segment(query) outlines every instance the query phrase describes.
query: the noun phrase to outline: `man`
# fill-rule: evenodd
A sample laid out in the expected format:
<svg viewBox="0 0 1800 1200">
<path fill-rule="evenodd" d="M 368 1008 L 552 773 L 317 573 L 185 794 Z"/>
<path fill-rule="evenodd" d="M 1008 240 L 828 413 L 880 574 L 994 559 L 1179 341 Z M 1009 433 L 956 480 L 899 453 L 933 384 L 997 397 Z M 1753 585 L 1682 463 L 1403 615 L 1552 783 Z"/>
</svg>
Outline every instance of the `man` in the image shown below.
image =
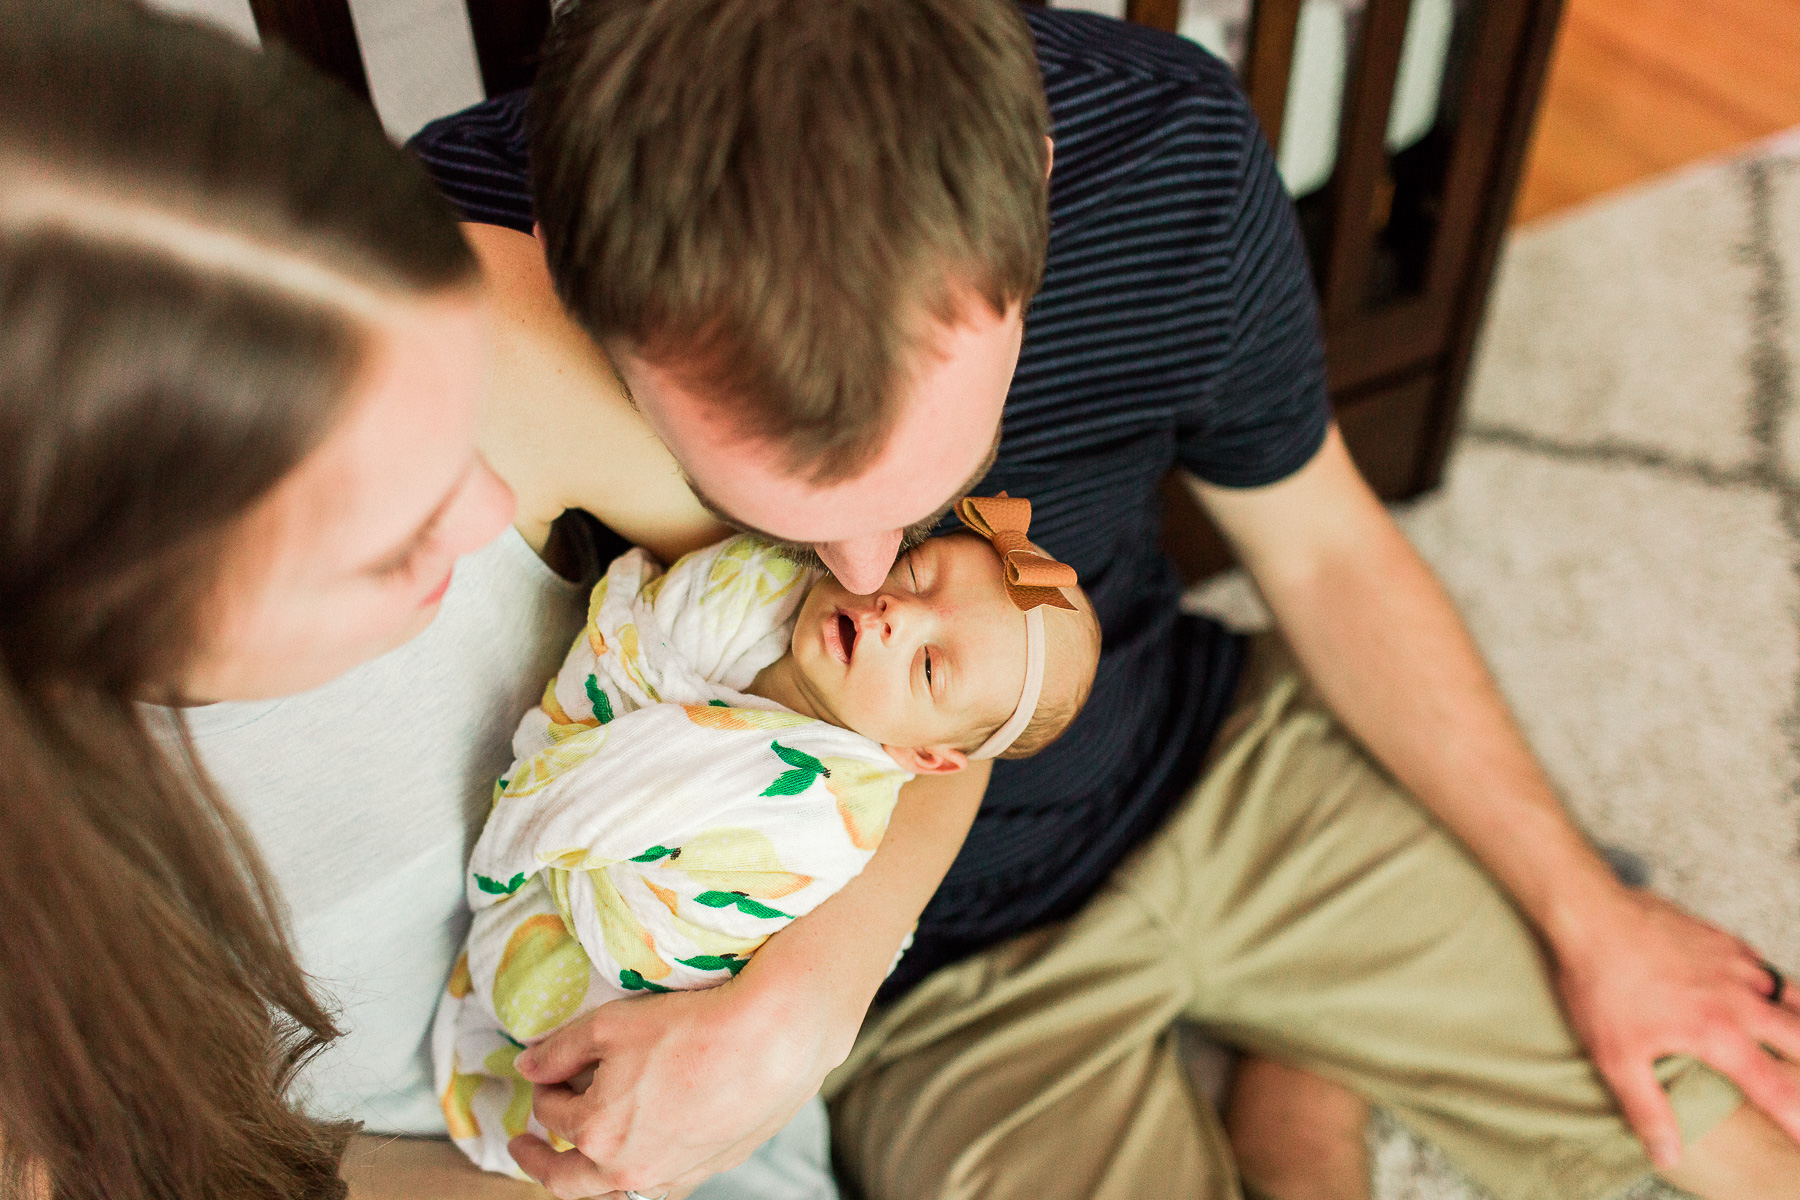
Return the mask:
<svg viewBox="0 0 1800 1200">
<path fill-rule="evenodd" d="M 569 508 L 618 505 L 600 468 L 627 453 L 580 414 L 613 411 L 620 384 L 710 507 L 730 523 L 808 546 L 853 590 L 876 587 L 898 550 L 970 487 L 1031 496 L 1035 538 L 1082 573 L 1108 647 L 1087 713 L 1050 752 L 999 768 L 943 886 L 972 804 L 967 790 L 906 806 L 867 876 L 717 991 L 608 1006 L 519 1059 L 539 1087 L 537 1114 L 579 1151 L 517 1142 L 514 1155 L 560 1196 L 686 1184 L 740 1156 L 819 1082 L 926 896 L 917 936 L 837 1091 L 838 1150 L 869 1195 L 1233 1194 L 1235 1175 L 1280 1200 L 1368 1194 L 1359 1137 L 1369 1095 L 1426 1129 L 1497 1194 L 1606 1195 L 1656 1166 L 1704 1196 L 1782 1195 L 1799 1177 L 1800 1083 L 1764 1046 L 1800 1055 L 1800 1022 L 1751 950 L 1612 879 L 1558 806 L 1442 592 L 1356 474 L 1330 421 L 1311 294 L 1290 210 L 1249 110 L 1222 66 L 1176 39 L 1070 13 L 1013 10 L 1001 1 L 639 0 L 586 6 L 562 21 L 531 101 L 505 96 L 427 128 L 414 145 L 465 215 L 505 315 L 488 452 L 538 529 Z M 1324 703 L 1305 702 L 1265 648 L 1247 679 L 1241 642 L 1175 612 L 1176 584 L 1157 547 L 1157 481 L 1176 462 L 1201 478 L 1203 500 L 1257 581 Z M 1230 1147 L 1173 1076 L 1166 1023 L 1182 1013 L 1217 1025 L 1253 1052 L 1232 1093 Z M 1231 994 L 1143 979 L 1172 958 L 1247 983 Z M 1046 95 L 1055 159 L 1041 291 L 1043 145 Z M 1425 818 L 1323 715 L 1323 703 L 1418 801 Z M 1181 937 L 1165 946 L 1144 931 L 1176 910 Z M 1152 914 L 1104 946 L 1130 900 Z M 1321 885 L 1325 864 L 1353 860 L 1363 869 Z M 689 1145 L 659 1141 L 675 1127 L 702 1130 Z M 1490 1007 L 1436 1007 L 1463 996 L 1492 997 Z M 1442 889 L 1443 905 L 1420 902 L 1420 879 Z M 564 1082 L 597 1068 L 585 1093 Z"/>
</svg>

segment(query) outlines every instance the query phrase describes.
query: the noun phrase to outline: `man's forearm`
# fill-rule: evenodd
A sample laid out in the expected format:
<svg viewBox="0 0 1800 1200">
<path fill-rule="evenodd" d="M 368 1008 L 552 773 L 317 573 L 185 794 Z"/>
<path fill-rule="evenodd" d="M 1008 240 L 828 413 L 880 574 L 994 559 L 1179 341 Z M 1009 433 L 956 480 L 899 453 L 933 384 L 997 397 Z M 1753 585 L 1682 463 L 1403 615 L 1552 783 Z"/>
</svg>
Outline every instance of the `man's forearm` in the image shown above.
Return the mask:
<svg viewBox="0 0 1800 1200">
<path fill-rule="evenodd" d="M 1315 459 L 1289 480 L 1251 492 L 1204 488 L 1204 498 L 1261 588 L 1283 632 L 1331 707 L 1372 753 L 1472 851 L 1526 914 L 1554 942 L 1576 937 L 1594 899 L 1619 887 L 1569 817 L 1527 745 L 1461 619 L 1437 580 L 1359 476 L 1334 428 Z"/>
<path fill-rule="evenodd" d="M 348 1184 L 350 1200 L 547 1200 L 549 1193 L 542 1188 L 479 1169 L 450 1142 L 432 1138 L 359 1135 L 353 1138 L 343 1160 L 342 1176 Z"/>
<path fill-rule="evenodd" d="M 1391 522 L 1375 545 L 1328 562 L 1308 584 L 1269 598 L 1291 645 L 1333 710 L 1382 763 L 1475 854 L 1534 922 L 1555 940 L 1572 934 L 1587 895 L 1614 887 L 1612 878 L 1567 814 L 1517 726 L 1460 618 L 1436 579 Z"/>
<path fill-rule="evenodd" d="M 881 845 L 862 873 L 831 898 L 771 938 L 753 958 L 735 983 L 769 993 L 773 1002 L 796 996 L 829 999 L 824 1017 L 834 1034 L 833 1063 L 847 1054 L 867 1007 L 887 974 L 895 954 L 960 850 L 984 794 L 991 767 L 985 761 L 955 775 L 919 777 L 904 787 Z"/>
</svg>

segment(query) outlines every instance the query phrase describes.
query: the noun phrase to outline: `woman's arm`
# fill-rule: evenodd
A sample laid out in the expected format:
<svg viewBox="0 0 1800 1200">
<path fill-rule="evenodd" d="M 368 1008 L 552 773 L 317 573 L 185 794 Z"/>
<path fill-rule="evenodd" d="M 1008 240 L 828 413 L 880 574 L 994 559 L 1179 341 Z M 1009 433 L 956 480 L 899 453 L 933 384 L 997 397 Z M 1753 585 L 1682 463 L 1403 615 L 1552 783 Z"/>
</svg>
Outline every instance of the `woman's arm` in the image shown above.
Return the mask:
<svg viewBox="0 0 1800 1200">
<path fill-rule="evenodd" d="M 731 532 L 696 501 L 673 458 L 630 403 L 607 356 L 566 314 L 555 294 L 537 239 L 496 225 L 465 224 L 462 230 L 480 259 L 491 310 L 493 361 L 479 432 L 480 445 L 491 466 L 513 488 L 519 504 L 514 523 L 533 548 L 542 552 L 552 523 L 567 508 L 583 508 L 623 536 L 668 563 Z"/>
<path fill-rule="evenodd" d="M 984 794 L 991 764 L 982 762 L 957 775 L 919 778 L 904 787 L 882 843 L 864 871 L 844 889 L 770 939 L 737 978 L 717 988 L 665 994 L 602 1006 L 519 1057 L 517 1069 L 539 1085 L 534 1110 L 541 1122 L 580 1148 L 559 1154 L 534 1137 L 513 1140 L 514 1159 L 559 1197 L 577 1197 L 630 1188 L 647 1195 L 676 1194 L 739 1162 L 785 1125 L 850 1051 L 862 1019 L 904 939 L 958 852 Z M 591 1069 L 596 1078 L 583 1092 L 566 1083 Z"/>
<path fill-rule="evenodd" d="M 535 1184 L 523 1183 L 478 1168 L 450 1142 L 431 1138 L 358 1135 L 353 1138 L 343 1160 L 342 1176 L 349 1185 L 350 1200 L 544 1200 L 547 1193 Z"/>
</svg>

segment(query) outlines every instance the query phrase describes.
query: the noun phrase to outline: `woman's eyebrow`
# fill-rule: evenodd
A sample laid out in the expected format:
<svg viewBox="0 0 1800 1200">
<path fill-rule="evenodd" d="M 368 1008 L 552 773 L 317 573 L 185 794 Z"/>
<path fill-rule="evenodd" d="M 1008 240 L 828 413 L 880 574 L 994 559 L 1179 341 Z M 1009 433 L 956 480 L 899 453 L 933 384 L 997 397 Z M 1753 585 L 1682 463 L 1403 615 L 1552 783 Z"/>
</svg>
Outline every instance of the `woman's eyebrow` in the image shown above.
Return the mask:
<svg viewBox="0 0 1800 1200">
<path fill-rule="evenodd" d="M 434 509 L 399 546 L 379 559 L 362 568 L 363 573 L 380 574 L 397 569 L 412 557 L 428 540 L 461 490 L 464 482 L 473 466 L 473 462 L 459 476 Z"/>
</svg>

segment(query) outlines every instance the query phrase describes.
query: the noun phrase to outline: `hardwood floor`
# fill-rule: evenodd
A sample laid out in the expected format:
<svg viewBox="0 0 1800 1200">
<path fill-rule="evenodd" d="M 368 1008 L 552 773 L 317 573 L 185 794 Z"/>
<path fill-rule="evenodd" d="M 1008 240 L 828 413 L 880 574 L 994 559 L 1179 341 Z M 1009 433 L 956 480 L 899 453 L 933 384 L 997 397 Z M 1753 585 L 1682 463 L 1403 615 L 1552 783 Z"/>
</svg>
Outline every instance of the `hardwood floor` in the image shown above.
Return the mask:
<svg viewBox="0 0 1800 1200">
<path fill-rule="evenodd" d="M 1519 224 L 1696 160 L 1710 157 L 1800 124 L 1800 0 L 1568 0 L 1513 221 Z"/>
</svg>

